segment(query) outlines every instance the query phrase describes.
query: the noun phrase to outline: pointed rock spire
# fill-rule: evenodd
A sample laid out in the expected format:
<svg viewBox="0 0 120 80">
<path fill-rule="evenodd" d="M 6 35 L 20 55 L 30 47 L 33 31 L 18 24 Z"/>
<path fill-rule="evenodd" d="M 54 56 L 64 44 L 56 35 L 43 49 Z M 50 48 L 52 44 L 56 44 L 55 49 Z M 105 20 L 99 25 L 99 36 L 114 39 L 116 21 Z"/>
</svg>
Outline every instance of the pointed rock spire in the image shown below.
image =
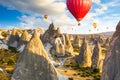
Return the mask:
<svg viewBox="0 0 120 80">
<path fill-rule="evenodd" d="M 76 36 L 73 43 L 73 47 L 78 48 L 81 46 L 81 41 L 79 35 L 76 35 Z"/>
<path fill-rule="evenodd" d="M 61 34 L 60 28 L 58 27 L 56 31 L 57 31 L 57 34 Z"/>
<path fill-rule="evenodd" d="M 26 45 L 27 43 L 30 39 L 30 38 L 28 33 L 25 29 L 19 41 L 18 46 L 19 47 L 22 45 Z"/>
<path fill-rule="evenodd" d="M 65 49 L 63 44 L 60 38 L 56 38 L 55 43 L 55 45 L 56 53 L 61 56 L 64 56 L 65 52 Z"/>
<path fill-rule="evenodd" d="M 17 33 L 15 27 L 12 31 L 11 35 L 10 36 L 7 44 L 9 45 L 7 46 L 16 47 L 17 47 L 17 43 L 19 40 L 19 34 Z"/>
<path fill-rule="evenodd" d="M 100 60 L 102 60 L 101 45 L 100 46 L 99 42 L 96 42 L 95 46 L 93 50 L 92 59 L 92 68 L 95 69 L 93 68 L 98 68 L 102 71 L 101 69 L 103 68 L 100 66 Z"/>
<path fill-rule="evenodd" d="M 49 30 L 55 30 L 55 27 L 53 22 L 52 22 L 49 27 Z"/>
<path fill-rule="evenodd" d="M 78 64 L 82 66 L 83 67 L 91 67 L 91 54 L 92 56 L 91 51 L 89 47 L 88 43 L 86 39 L 83 39 L 83 42 L 80 50 L 80 54 L 78 55 L 77 60 Z"/>
<path fill-rule="evenodd" d="M 18 61 L 16 65 L 16 67 L 14 71 L 12 76 L 12 80 L 58 80 L 57 73 L 54 67 L 51 63 L 49 59 L 42 43 L 38 36 L 36 31 L 35 31 L 31 39 L 20 56 Z"/>
<path fill-rule="evenodd" d="M 116 30 L 112 38 L 109 49 L 108 49 L 106 57 L 104 61 L 103 67 L 103 71 L 102 75 L 101 80 L 120 80 L 120 20 L 117 26 Z"/>
<path fill-rule="evenodd" d="M 66 52 L 67 52 L 71 54 L 73 53 L 73 47 L 70 41 L 69 35 L 67 34 L 65 34 L 65 48 Z"/>
</svg>

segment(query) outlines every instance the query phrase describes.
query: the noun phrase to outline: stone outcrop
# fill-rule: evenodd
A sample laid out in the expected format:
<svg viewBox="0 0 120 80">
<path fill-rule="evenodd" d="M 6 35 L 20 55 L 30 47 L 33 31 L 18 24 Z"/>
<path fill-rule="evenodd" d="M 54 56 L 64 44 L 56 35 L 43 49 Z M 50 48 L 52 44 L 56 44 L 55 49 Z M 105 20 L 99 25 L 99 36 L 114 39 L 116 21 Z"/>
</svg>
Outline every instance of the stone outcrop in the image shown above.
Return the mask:
<svg viewBox="0 0 120 80">
<path fill-rule="evenodd" d="M 94 69 L 95 68 L 99 68 L 101 73 L 102 70 L 102 65 L 101 67 L 102 62 L 101 64 L 102 57 L 101 46 L 99 43 L 100 42 L 96 42 L 95 46 L 93 50 L 92 59 L 92 68 Z"/>
<path fill-rule="evenodd" d="M 64 56 L 65 54 L 65 49 L 63 44 L 60 38 L 56 38 L 55 41 L 55 50 L 57 55 Z"/>
<path fill-rule="evenodd" d="M 103 42 L 104 44 L 104 36 L 102 35 L 98 35 L 98 36 L 95 40 L 102 44 Z"/>
<path fill-rule="evenodd" d="M 69 36 L 70 40 L 74 40 L 74 36 L 71 34 L 69 34 Z"/>
<path fill-rule="evenodd" d="M 96 40 L 95 39 L 95 35 L 91 35 L 89 41 L 90 44 L 95 44 Z"/>
<path fill-rule="evenodd" d="M 8 41 L 7 45 L 13 47 L 17 47 L 19 39 L 19 34 L 17 32 L 15 28 L 13 29 Z"/>
<path fill-rule="evenodd" d="M 79 55 L 77 57 L 77 63 L 83 67 L 91 67 L 91 58 L 92 54 L 89 46 L 87 40 L 83 39 L 83 41 L 82 46 L 81 46 Z"/>
<path fill-rule="evenodd" d="M 72 54 L 73 52 L 73 47 L 70 41 L 69 36 L 68 34 L 65 34 L 65 49 L 66 53 L 68 53 L 72 55 L 74 54 Z"/>
<path fill-rule="evenodd" d="M 109 49 L 108 49 L 105 60 L 104 61 L 103 67 L 103 71 L 102 75 L 101 80 L 120 80 L 120 20 L 117 26 L 116 30 L 111 40 Z"/>
<path fill-rule="evenodd" d="M 53 23 L 51 23 L 48 30 L 47 29 L 43 35 L 42 39 L 43 43 L 50 42 L 48 43 L 54 44 L 53 41 L 54 39 L 60 36 L 61 36 L 60 28 L 55 29 L 55 27 Z"/>
<path fill-rule="evenodd" d="M 110 42 L 110 38 L 108 37 L 105 41 L 105 46 L 108 47 L 109 47 Z"/>
<path fill-rule="evenodd" d="M 73 42 L 73 47 L 78 48 L 81 46 L 81 41 L 79 35 L 76 35 L 76 36 Z"/>
<path fill-rule="evenodd" d="M 11 78 L 11 80 L 59 80 L 57 76 L 57 73 L 54 67 L 51 63 L 46 52 L 42 43 L 35 30 L 34 34 L 29 42 L 22 53 L 21 53 L 17 63 L 15 69 Z"/>
<path fill-rule="evenodd" d="M 18 43 L 18 48 L 23 45 L 26 45 L 30 39 L 30 37 L 27 31 L 25 30 L 22 35 Z"/>
</svg>

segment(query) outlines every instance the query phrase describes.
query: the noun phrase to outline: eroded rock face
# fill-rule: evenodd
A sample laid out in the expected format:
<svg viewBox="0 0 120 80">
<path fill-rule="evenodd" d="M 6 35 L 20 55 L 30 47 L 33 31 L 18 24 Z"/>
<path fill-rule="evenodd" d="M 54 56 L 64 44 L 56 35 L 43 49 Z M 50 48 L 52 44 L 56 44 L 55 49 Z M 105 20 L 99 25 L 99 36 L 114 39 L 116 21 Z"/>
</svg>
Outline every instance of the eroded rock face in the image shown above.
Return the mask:
<svg viewBox="0 0 120 80">
<path fill-rule="evenodd" d="M 82 66 L 83 67 L 91 67 L 91 55 L 92 57 L 91 51 L 89 47 L 88 42 L 84 39 L 80 50 L 80 54 L 77 56 L 77 60 L 78 64 Z"/>
<path fill-rule="evenodd" d="M 51 63 L 45 50 L 43 45 L 36 32 L 35 30 L 34 34 L 29 42 L 22 53 L 21 54 L 16 65 L 15 69 L 11 78 L 11 80 L 59 80 L 57 76 L 57 73 L 54 67 Z"/>
<path fill-rule="evenodd" d="M 26 45 L 30 39 L 30 37 L 27 31 L 25 30 L 22 35 L 18 43 L 18 48 L 23 45 Z"/>
<path fill-rule="evenodd" d="M 74 38 L 72 34 L 69 34 L 69 36 L 70 40 L 74 40 Z"/>
<path fill-rule="evenodd" d="M 8 41 L 7 45 L 13 47 L 17 47 L 19 39 L 19 35 L 16 31 L 16 29 L 13 29 Z"/>
<path fill-rule="evenodd" d="M 120 80 L 120 21 L 118 24 L 115 32 L 110 43 L 110 46 L 107 52 L 106 58 L 105 58 L 103 66 L 103 71 L 102 75 L 101 80 Z"/>
<path fill-rule="evenodd" d="M 110 42 L 110 38 L 108 37 L 105 41 L 105 46 L 108 47 L 109 47 Z"/>
<path fill-rule="evenodd" d="M 65 34 L 65 49 L 66 53 L 68 53 L 72 55 L 73 51 L 73 49 L 72 45 L 70 41 L 69 35 L 67 34 Z"/>
<path fill-rule="evenodd" d="M 73 43 L 73 47 L 78 48 L 81 46 L 81 41 L 79 35 L 76 35 L 76 36 Z"/>
<path fill-rule="evenodd" d="M 102 61 L 103 63 L 102 59 L 103 61 L 102 56 L 101 47 L 99 43 L 100 42 L 96 42 L 95 46 L 93 50 L 92 59 L 92 68 L 94 69 L 95 68 L 99 68 L 101 73 L 102 71 L 102 66 L 101 65 L 103 64 Z"/>
<path fill-rule="evenodd" d="M 91 35 L 89 41 L 90 42 L 88 43 L 95 44 L 96 40 L 95 39 L 95 35 Z"/>
<path fill-rule="evenodd" d="M 100 43 L 104 43 L 104 36 L 103 35 L 99 35 L 96 39 L 96 41 Z"/>
<path fill-rule="evenodd" d="M 61 34 L 60 29 L 58 27 L 56 30 L 53 23 L 51 23 L 48 30 L 46 31 L 45 32 L 43 35 L 42 39 L 43 43 L 49 42 L 49 43 L 53 44 L 51 41 L 56 38 L 60 36 Z"/>
<path fill-rule="evenodd" d="M 55 43 L 55 48 L 56 54 L 63 56 L 65 55 L 65 49 L 64 45 L 61 40 L 60 38 L 56 38 Z"/>
</svg>

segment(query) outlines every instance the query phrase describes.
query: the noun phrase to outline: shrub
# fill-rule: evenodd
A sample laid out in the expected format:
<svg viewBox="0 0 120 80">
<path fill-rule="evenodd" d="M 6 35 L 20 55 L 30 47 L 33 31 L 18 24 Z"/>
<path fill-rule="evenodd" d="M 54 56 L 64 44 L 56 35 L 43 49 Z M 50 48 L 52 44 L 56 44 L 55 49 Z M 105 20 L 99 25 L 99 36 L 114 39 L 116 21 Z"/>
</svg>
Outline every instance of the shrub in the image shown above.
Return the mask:
<svg viewBox="0 0 120 80">
<path fill-rule="evenodd" d="M 14 47 L 9 46 L 8 49 L 12 51 L 10 52 L 13 52 L 18 53 L 17 49 Z"/>
<path fill-rule="evenodd" d="M 13 58 L 9 58 L 11 59 L 8 59 L 7 63 L 8 65 L 12 65 L 16 63 L 14 59 Z"/>
<path fill-rule="evenodd" d="M 100 73 L 100 69 L 98 68 L 94 68 L 93 71 L 93 73 Z"/>
<path fill-rule="evenodd" d="M 103 48 L 102 53 L 107 53 L 107 51 L 108 50 L 104 49 Z"/>
<path fill-rule="evenodd" d="M 77 74 L 73 74 L 73 76 L 77 76 Z"/>
<path fill-rule="evenodd" d="M 66 70 L 63 72 L 68 72 Z"/>
<path fill-rule="evenodd" d="M 72 78 L 68 78 L 68 80 L 75 80 Z"/>
<path fill-rule="evenodd" d="M 100 78 L 96 78 L 93 80 L 100 80 Z"/>
<path fill-rule="evenodd" d="M 81 75 L 81 73 L 78 73 L 78 75 Z"/>
</svg>

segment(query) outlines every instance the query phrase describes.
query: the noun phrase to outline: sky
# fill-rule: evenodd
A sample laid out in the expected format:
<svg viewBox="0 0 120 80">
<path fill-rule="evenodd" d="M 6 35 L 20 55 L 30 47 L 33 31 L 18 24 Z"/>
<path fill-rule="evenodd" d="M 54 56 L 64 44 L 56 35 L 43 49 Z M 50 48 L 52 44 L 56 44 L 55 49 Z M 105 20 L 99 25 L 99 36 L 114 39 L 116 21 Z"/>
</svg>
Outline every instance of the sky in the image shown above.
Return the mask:
<svg viewBox="0 0 120 80">
<path fill-rule="evenodd" d="M 114 31 L 116 28 L 117 23 L 120 21 L 120 0 L 92 0 L 92 6 L 90 10 L 80 23 L 81 24 L 79 27 L 76 20 L 71 14 L 68 10 L 66 6 L 66 0 L 0 0 L 0 29 L 11 29 L 15 27 L 17 28 L 24 29 L 35 28 L 40 27 L 46 30 L 49 26 L 49 24 L 53 22 L 54 23 L 56 27 L 60 27 L 61 31 L 61 32 L 65 33 L 76 34 L 88 34 L 104 32 L 110 31 Z M 95 30 L 93 27 L 93 23 L 97 23 L 97 27 Z M 44 19 L 44 15 L 46 14 L 50 17 L 48 19 Z"/>
</svg>

